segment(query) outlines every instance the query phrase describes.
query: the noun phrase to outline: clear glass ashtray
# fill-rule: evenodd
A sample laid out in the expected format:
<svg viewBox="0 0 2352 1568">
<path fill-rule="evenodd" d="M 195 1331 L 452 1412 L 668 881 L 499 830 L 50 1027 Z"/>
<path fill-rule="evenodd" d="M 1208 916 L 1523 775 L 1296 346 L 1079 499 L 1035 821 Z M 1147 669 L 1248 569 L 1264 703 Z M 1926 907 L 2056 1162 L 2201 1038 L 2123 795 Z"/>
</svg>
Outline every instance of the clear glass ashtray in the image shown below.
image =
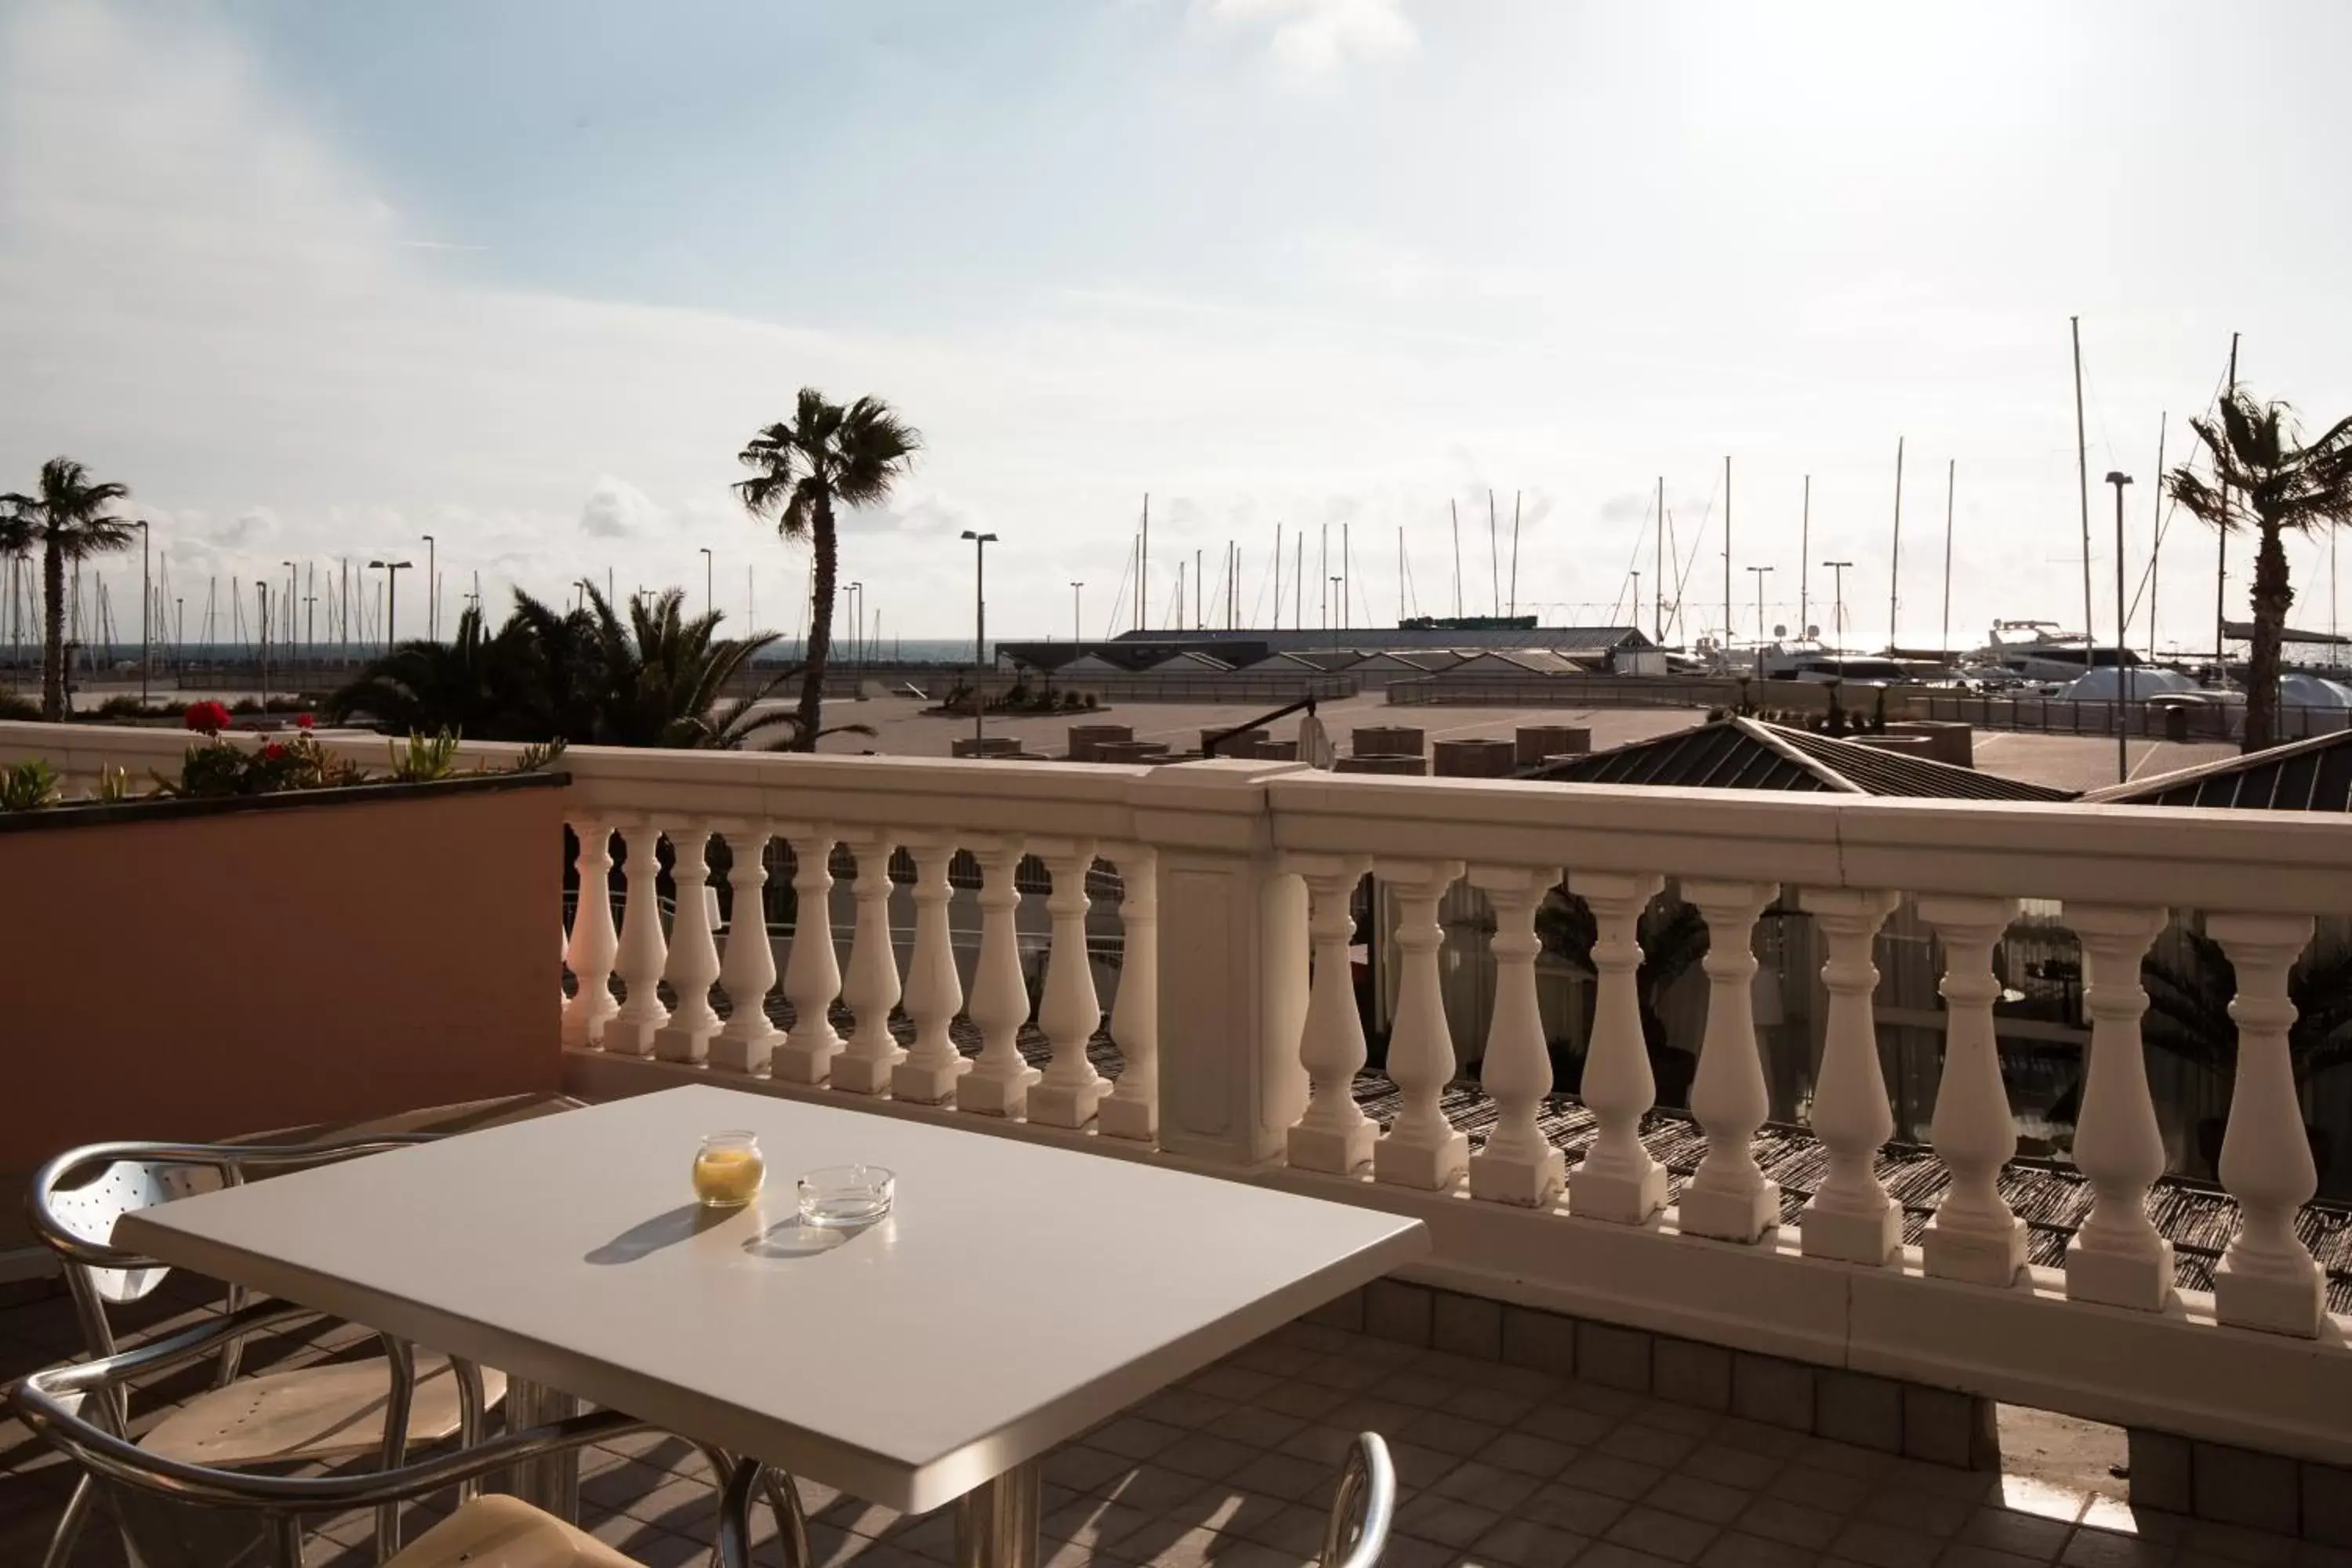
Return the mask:
<svg viewBox="0 0 2352 1568">
<path fill-rule="evenodd" d="M 798 1183 L 798 1209 L 804 1223 L 819 1226 L 844 1227 L 868 1224 L 887 1216 L 893 1207 L 896 1174 L 888 1169 L 875 1165 L 847 1164 L 813 1170 L 801 1176 Z"/>
</svg>

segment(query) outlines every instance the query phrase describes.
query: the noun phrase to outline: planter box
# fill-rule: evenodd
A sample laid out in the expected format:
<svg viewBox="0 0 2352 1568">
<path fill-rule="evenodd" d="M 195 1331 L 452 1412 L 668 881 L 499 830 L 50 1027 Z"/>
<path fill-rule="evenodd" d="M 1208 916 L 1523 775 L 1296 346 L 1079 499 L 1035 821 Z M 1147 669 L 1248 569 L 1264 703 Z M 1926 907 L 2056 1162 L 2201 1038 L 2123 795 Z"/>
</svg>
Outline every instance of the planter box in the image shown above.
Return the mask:
<svg viewBox="0 0 2352 1568">
<path fill-rule="evenodd" d="M 9 1091 L 0 1110 L 0 1183 L 19 1193 L 30 1169 L 78 1142 L 118 1138 L 214 1141 L 270 1128 L 348 1121 L 560 1087 L 558 932 L 549 912 L 562 908 L 562 774 L 510 774 L 220 800 L 131 802 L 0 815 L 0 938 L 11 975 L 0 1017 L 0 1051 Z"/>
</svg>

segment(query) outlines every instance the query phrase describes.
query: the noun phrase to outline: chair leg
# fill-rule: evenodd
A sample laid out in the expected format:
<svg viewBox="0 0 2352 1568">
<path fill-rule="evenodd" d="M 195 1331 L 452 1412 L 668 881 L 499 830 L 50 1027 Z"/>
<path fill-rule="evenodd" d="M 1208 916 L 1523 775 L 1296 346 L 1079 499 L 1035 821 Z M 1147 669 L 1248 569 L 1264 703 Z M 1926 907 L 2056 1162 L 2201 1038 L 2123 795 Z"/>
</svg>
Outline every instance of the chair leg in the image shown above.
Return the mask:
<svg viewBox="0 0 2352 1568">
<path fill-rule="evenodd" d="M 72 1553 L 89 1510 L 93 1494 L 93 1479 L 86 1471 L 79 1479 L 65 1506 L 42 1562 L 42 1568 L 63 1568 Z"/>
<path fill-rule="evenodd" d="M 811 1568 L 806 1519 L 794 1479 L 789 1473 L 762 1466 L 761 1476 L 785 1557 L 786 1568 Z"/>
</svg>

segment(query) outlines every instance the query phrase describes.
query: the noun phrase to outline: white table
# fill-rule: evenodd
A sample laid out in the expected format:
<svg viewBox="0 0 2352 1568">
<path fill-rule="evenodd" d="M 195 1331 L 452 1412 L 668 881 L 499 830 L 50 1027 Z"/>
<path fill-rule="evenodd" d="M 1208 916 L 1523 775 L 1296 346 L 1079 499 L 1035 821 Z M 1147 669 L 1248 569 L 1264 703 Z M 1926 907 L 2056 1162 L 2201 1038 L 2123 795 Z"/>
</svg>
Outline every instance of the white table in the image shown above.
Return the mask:
<svg viewBox="0 0 2352 1568">
<path fill-rule="evenodd" d="M 169 1203 L 123 1216 L 115 1244 L 459 1355 L 909 1513 L 967 1497 L 959 1536 L 992 1561 L 1034 1557 L 1037 1458 L 1057 1444 L 1318 1305 L 1426 1253 L 1421 1222 L 1114 1158 L 868 1112 L 695 1085 L 478 1132 Z M 798 1224 L 794 1175 L 852 1160 L 889 1166 L 899 1175 L 895 1215 L 857 1233 L 817 1232 Z M 693 1207 L 688 1171 L 700 1134 L 735 1127 L 756 1131 L 769 1163 L 767 1193 L 752 1208 L 717 1215 Z"/>
</svg>

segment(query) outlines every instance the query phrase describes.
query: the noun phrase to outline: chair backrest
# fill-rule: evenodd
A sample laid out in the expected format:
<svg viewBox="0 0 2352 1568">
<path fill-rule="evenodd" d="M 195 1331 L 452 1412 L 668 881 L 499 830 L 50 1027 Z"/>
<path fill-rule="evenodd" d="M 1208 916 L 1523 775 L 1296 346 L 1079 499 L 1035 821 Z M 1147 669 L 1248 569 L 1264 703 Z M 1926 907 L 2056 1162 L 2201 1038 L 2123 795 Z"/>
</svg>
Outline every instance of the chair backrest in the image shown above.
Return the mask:
<svg viewBox="0 0 2352 1568">
<path fill-rule="evenodd" d="M 1384 1552 L 1396 1506 L 1396 1485 L 1392 1463 L 1384 1441 L 1375 1433 L 1365 1432 L 1355 1438 L 1347 1456 L 1328 1521 L 1325 1545 L 1318 1568 L 1374 1568 Z"/>
<path fill-rule="evenodd" d="M 46 1238 L 49 1233 L 38 1218 L 93 1247 L 112 1250 L 112 1228 L 121 1215 L 223 1185 L 221 1167 L 192 1163 L 121 1159 L 100 1164 L 86 1161 L 84 1170 L 95 1165 L 96 1174 L 75 1187 L 58 1184 L 58 1180 L 80 1173 L 54 1163 L 41 1173 L 29 1197 Z M 112 1306 L 136 1301 L 151 1295 L 170 1272 L 168 1266 L 142 1259 L 121 1268 L 100 1267 L 68 1256 L 64 1266 L 81 1270 L 97 1300 Z"/>
</svg>

